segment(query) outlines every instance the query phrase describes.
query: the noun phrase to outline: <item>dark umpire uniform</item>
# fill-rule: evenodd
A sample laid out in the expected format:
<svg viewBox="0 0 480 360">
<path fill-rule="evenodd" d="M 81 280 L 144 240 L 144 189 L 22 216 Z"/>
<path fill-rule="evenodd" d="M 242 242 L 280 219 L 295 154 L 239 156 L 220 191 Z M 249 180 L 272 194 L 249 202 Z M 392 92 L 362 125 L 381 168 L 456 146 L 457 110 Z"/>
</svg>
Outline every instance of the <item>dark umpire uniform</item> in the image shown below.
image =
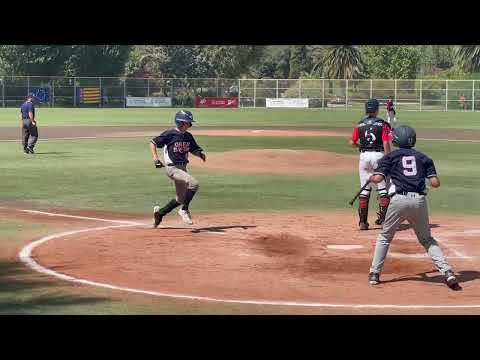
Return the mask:
<svg viewBox="0 0 480 360">
<path fill-rule="evenodd" d="M 35 118 L 35 107 L 33 102 L 34 96 L 29 95 L 26 101 L 22 104 L 21 109 L 21 113 L 22 141 L 24 152 L 34 154 L 34 148 L 36 143 L 38 139 L 38 130 Z"/>
</svg>

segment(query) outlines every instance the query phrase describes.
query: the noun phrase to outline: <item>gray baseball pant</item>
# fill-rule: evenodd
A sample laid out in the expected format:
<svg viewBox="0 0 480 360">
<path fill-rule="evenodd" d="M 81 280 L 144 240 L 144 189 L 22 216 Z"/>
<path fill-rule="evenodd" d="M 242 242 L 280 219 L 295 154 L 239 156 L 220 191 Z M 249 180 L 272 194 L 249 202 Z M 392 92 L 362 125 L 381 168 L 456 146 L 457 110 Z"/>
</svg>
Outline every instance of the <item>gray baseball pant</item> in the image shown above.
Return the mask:
<svg viewBox="0 0 480 360">
<path fill-rule="evenodd" d="M 32 122 L 28 119 L 24 119 L 23 121 L 22 132 L 22 144 L 24 148 L 28 147 L 33 149 L 38 139 L 38 130 L 37 126 L 32 124 Z"/>
<path fill-rule="evenodd" d="M 166 170 L 168 177 L 174 181 L 176 190 L 176 201 L 181 204 L 184 204 L 187 188 L 196 192 L 199 187 L 199 182 L 192 176 L 187 172 L 186 165 L 176 165 L 174 166 L 167 166 Z"/>
<path fill-rule="evenodd" d="M 391 242 L 399 225 L 405 220 L 409 222 L 413 228 L 420 244 L 423 246 L 437 268 L 443 274 L 451 268 L 444 256 L 442 251 L 437 242 L 431 235 L 428 212 L 427 202 L 425 196 L 412 193 L 408 195 L 403 195 L 397 194 L 393 196 L 390 202 L 382 230 L 377 239 L 373 260 L 371 265 L 370 272 L 375 273 L 380 273 L 383 267 L 386 256 Z"/>
</svg>

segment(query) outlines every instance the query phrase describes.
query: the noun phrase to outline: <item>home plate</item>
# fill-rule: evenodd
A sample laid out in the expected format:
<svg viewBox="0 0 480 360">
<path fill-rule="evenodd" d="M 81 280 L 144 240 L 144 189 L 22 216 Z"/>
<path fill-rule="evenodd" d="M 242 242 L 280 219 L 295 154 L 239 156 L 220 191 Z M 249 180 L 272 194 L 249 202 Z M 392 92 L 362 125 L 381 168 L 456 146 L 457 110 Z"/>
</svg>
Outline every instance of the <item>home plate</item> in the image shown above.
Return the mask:
<svg viewBox="0 0 480 360">
<path fill-rule="evenodd" d="M 363 246 L 361 245 L 327 245 L 328 250 L 329 249 L 344 250 L 350 250 L 363 248 Z"/>
</svg>

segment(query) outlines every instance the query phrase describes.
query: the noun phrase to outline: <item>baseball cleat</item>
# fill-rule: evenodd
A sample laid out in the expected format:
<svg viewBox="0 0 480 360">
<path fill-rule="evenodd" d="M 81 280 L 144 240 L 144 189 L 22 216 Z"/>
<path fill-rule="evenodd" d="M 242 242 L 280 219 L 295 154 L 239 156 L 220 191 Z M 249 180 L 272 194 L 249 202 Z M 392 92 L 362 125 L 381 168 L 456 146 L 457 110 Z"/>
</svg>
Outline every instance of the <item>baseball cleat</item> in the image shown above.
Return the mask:
<svg viewBox="0 0 480 360">
<path fill-rule="evenodd" d="M 368 279 L 370 284 L 372 285 L 376 285 L 380 283 L 380 275 L 377 273 L 369 273 Z"/>
<path fill-rule="evenodd" d="M 377 213 L 377 217 L 378 217 L 376 221 L 375 222 L 376 225 L 382 225 L 384 222 L 385 218 L 384 214 L 383 217 L 381 213 Z"/>
<path fill-rule="evenodd" d="M 24 152 L 25 154 L 29 154 L 29 152 L 28 148 L 24 148 Z"/>
<path fill-rule="evenodd" d="M 445 278 L 447 285 L 451 288 L 455 290 L 460 288 L 458 281 L 453 271 L 450 270 L 445 273 Z"/>
<path fill-rule="evenodd" d="M 162 220 L 162 216 L 160 214 L 160 208 L 159 206 L 155 206 L 154 209 L 154 214 L 153 212 L 154 218 L 154 228 L 157 228 L 159 224 L 160 224 Z"/>
<path fill-rule="evenodd" d="M 193 223 L 190 212 L 191 211 L 187 210 L 180 209 L 178 212 L 178 213 L 181 217 L 184 222 L 189 225 L 192 225 Z"/>
<path fill-rule="evenodd" d="M 29 147 L 28 150 L 30 154 L 34 154 L 35 153 L 33 148 Z"/>
<path fill-rule="evenodd" d="M 369 225 L 370 224 L 366 223 L 360 222 L 362 223 L 359 223 L 360 230 L 367 230 L 369 229 Z"/>
</svg>

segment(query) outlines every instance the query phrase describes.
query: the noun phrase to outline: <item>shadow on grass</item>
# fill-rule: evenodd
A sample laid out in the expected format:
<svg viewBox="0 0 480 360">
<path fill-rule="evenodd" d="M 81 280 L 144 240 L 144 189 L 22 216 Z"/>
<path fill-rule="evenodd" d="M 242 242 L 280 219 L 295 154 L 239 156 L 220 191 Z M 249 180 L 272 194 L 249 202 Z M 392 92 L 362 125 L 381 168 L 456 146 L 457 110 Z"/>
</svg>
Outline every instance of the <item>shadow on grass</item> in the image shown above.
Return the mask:
<svg viewBox="0 0 480 360">
<path fill-rule="evenodd" d="M 35 152 L 34 156 L 35 155 L 54 155 L 69 154 L 73 152 L 65 152 L 53 151 L 51 152 Z"/>
<path fill-rule="evenodd" d="M 106 298 L 96 297 L 91 297 L 66 294 L 67 290 L 57 288 L 53 282 L 41 279 L 35 280 L 35 276 L 20 262 L 0 260 L 0 314 L 10 314 L 55 313 L 55 307 L 81 305 L 91 305 L 111 300 Z M 65 309 L 58 309 L 65 314 Z"/>
</svg>

